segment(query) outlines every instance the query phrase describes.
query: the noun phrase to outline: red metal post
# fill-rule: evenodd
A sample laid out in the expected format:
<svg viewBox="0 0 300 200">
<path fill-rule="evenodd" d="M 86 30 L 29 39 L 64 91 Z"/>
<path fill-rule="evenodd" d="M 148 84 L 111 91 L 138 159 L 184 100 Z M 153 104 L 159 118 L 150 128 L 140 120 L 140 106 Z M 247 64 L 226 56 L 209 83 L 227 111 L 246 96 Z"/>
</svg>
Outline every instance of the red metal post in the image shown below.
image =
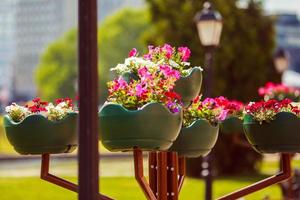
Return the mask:
<svg viewBox="0 0 300 200">
<path fill-rule="evenodd" d="M 78 190 L 78 185 L 75 184 L 63 179 L 53 175 L 49 173 L 50 161 L 50 155 L 48 154 L 43 154 L 42 156 L 41 169 L 41 173 L 40 175 L 41 179 L 59 186 L 72 191 L 78 193 L 79 189 Z M 112 199 L 106 196 L 97 193 L 97 199 L 102 200 L 112 200 Z"/>
<path fill-rule="evenodd" d="M 178 200 L 178 157 L 177 152 L 168 152 L 167 155 L 168 169 L 167 173 L 168 179 L 167 188 L 168 186 L 168 200 Z"/>
<path fill-rule="evenodd" d="M 178 182 L 178 192 L 180 193 L 181 190 L 184 182 L 186 171 L 186 161 L 184 157 L 179 157 L 178 159 L 178 163 L 179 167 L 178 172 L 179 177 Z"/>
<path fill-rule="evenodd" d="M 288 154 L 283 154 L 281 155 L 282 171 L 278 174 L 273 176 L 253 184 L 240 190 L 234 192 L 228 195 L 222 197 L 217 200 L 234 200 L 263 189 L 271 185 L 278 183 L 291 177 L 290 155 Z"/>
<path fill-rule="evenodd" d="M 157 162 L 157 167 L 158 165 L 157 174 L 157 188 L 158 196 L 157 194 L 158 200 L 167 200 L 167 152 L 160 152 L 158 153 Z"/>
<path fill-rule="evenodd" d="M 97 66 L 98 68 L 97 47 L 97 0 L 79 0 L 78 9 L 79 7 L 79 71 L 79 111 L 80 109 L 79 118 L 79 128 L 78 132 L 79 138 L 79 200 L 94 200 L 98 199 L 99 181 L 99 173 L 98 169 L 99 163 L 98 140 L 98 115 L 97 117 L 98 109 L 98 73 Z"/>
<path fill-rule="evenodd" d="M 141 150 L 137 148 L 135 148 L 133 152 L 134 156 L 134 161 L 135 177 L 145 195 L 147 199 L 148 200 L 156 200 L 156 197 L 151 189 L 151 188 L 147 182 L 146 178 L 144 177 L 143 166 L 143 155 Z"/>
<path fill-rule="evenodd" d="M 50 182 L 59 186 L 65 188 L 74 192 L 78 192 L 78 186 L 75 184 L 60 178 L 49 173 L 49 165 L 50 155 L 48 154 L 43 154 L 42 156 L 41 171 L 40 178 L 44 180 Z"/>
<path fill-rule="evenodd" d="M 149 183 L 152 190 L 155 195 L 156 195 L 157 191 L 157 153 L 155 152 L 150 152 L 149 154 L 148 163 L 149 179 Z"/>
</svg>

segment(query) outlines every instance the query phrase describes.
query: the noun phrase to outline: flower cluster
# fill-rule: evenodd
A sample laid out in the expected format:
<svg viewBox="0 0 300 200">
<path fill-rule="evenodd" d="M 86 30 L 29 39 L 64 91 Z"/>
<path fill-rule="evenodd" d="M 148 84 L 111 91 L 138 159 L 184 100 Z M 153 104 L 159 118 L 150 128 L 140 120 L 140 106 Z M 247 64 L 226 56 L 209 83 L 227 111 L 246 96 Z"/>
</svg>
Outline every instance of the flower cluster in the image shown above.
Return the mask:
<svg viewBox="0 0 300 200">
<path fill-rule="evenodd" d="M 204 119 L 208 120 L 211 124 L 216 124 L 221 121 L 225 120 L 229 111 L 224 109 L 224 105 L 228 100 L 223 97 L 211 98 L 207 98 L 202 101 L 201 100 L 201 96 L 199 96 L 195 98 L 190 106 L 184 110 L 184 113 L 183 126 L 186 127 L 188 126 L 198 119 Z"/>
<path fill-rule="evenodd" d="M 227 117 L 236 117 L 242 119 L 243 119 L 244 113 L 244 104 L 242 102 L 234 100 L 229 100 L 223 97 L 223 101 L 222 102 L 223 108 L 227 113 Z"/>
<path fill-rule="evenodd" d="M 177 49 L 173 47 L 168 44 L 164 44 L 166 45 L 156 47 L 152 46 L 148 46 L 148 53 L 138 58 L 138 52 L 134 47 L 129 53 L 129 57 L 124 60 L 126 61 L 122 64 L 119 64 L 114 68 L 111 69 L 111 71 L 116 71 L 120 75 L 126 73 L 133 73 L 137 75 L 139 69 L 146 66 L 151 72 L 159 69 L 161 65 L 167 66 L 175 70 L 179 71 L 182 76 L 187 75 L 191 67 L 188 61 L 190 57 L 191 53 L 190 49 L 187 47 L 180 47 Z"/>
<path fill-rule="evenodd" d="M 269 82 L 263 87 L 259 88 L 258 92 L 260 96 L 263 96 L 266 102 L 267 101 L 271 99 L 282 100 L 286 98 L 288 98 L 294 101 L 296 101 L 299 99 L 300 95 L 300 90 L 292 87 L 287 86 L 283 84 L 278 84 L 270 82 Z"/>
<path fill-rule="evenodd" d="M 257 121 L 261 123 L 265 121 L 265 122 L 269 122 L 275 119 L 275 115 L 280 112 L 289 112 L 293 113 L 298 116 L 300 116 L 300 108 L 297 104 L 293 104 L 291 100 L 289 99 L 285 99 L 281 101 L 273 100 L 272 100 L 256 102 L 252 102 L 247 105 L 245 109 L 247 114 L 251 115 Z"/>
<path fill-rule="evenodd" d="M 34 114 L 40 114 L 52 121 L 58 121 L 64 118 L 68 113 L 75 112 L 75 110 L 73 104 L 72 99 L 68 98 L 61 99 L 57 99 L 55 105 L 51 103 L 41 101 L 40 98 L 35 98 L 24 106 L 21 106 L 15 103 L 12 103 L 12 105 L 6 107 L 6 111 L 12 120 L 16 122 L 20 122 L 21 121 L 28 116 Z"/>
<path fill-rule="evenodd" d="M 173 70 L 170 66 L 166 65 L 160 65 L 158 70 L 153 70 L 151 67 L 145 66 L 138 69 L 138 75 L 140 78 L 136 80 L 131 80 L 130 82 L 126 82 L 121 76 L 118 78 L 108 83 L 109 96 L 108 97 L 108 102 L 114 102 L 123 105 L 125 108 L 133 110 L 141 108 L 144 105 L 151 102 L 155 102 L 162 103 L 168 107 L 171 112 L 178 112 L 181 105 L 180 98 L 178 94 L 173 91 L 174 86 L 176 81 L 180 78 L 180 74 L 177 70 Z"/>
</svg>

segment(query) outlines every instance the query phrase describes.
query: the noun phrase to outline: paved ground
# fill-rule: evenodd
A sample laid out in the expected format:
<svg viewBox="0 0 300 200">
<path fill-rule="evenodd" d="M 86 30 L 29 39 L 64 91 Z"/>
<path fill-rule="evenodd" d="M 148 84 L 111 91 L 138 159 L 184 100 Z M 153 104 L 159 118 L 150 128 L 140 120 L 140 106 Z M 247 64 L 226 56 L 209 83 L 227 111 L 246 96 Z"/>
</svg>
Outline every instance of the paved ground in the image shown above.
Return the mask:
<svg viewBox="0 0 300 200">
<path fill-rule="evenodd" d="M 24 177 L 39 176 L 40 168 L 40 158 L 34 159 L 9 159 L 5 161 L 0 161 L 0 177 Z M 106 177 L 134 176 L 134 171 L 133 160 L 129 155 L 124 157 L 105 157 L 100 160 L 100 168 L 101 176 Z M 77 162 L 75 158 L 52 158 L 50 164 L 50 169 L 51 173 L 61 176 L 76 176 L 77 172 Z M 147 165 L 145 162 L 145 168 Z M 147 169 L 144 170 L 147 172 Z"/>
</svg>

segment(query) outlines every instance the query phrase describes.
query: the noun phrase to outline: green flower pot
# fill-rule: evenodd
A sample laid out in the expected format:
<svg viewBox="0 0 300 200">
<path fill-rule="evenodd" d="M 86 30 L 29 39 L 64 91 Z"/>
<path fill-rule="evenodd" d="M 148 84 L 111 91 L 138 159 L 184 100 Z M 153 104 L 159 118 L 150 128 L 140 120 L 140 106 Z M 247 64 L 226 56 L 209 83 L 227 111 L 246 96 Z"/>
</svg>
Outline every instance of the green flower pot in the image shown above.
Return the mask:
<svg viewBox="0 0 300 200">
<path fill-rule="evenodd" d="M 222 132 L 226 134 L 230 134 L 243 133 L 243 120 L 237 117 L 229 117 L 223 121 L 222 122 L 220 125 L 220 128 Z"/>
<path fill-rule="evenodd" d="M 176 81 L 176 84 L 174 89 L 181 97 L 184 106 L 186 106 L 190 105 L 191 101 L 200 93 L 202 82 L 202 72 L 201 68 L 197 67 L 195 67 L 191 69 L 189 74 L 180 78 L 180 79 Z"/>
<path fill-rule="evenodd" d="M 30 115 L 20 122 L 14 122 L 8 115 L 4 116 L 4 125 L 6 134 L 8 139 L 10 143 L 18 153 L 25 155 L 30 154 L 43 154 L 47 153 L 51 154 L 66 153 L 72 152 L 77 146 L 77 131 L 76 133 L 78 113 L 70 113 L 62 120 L 57 122 L 51 121 L 39 114 Z"/>
<path fill-rule="evenodd" d="M 135 147 L 138 147 L 143 150 L 167 150 L 178 136 L 181 127 L 182 119 L 182 112 L 176 113 L 171 113 L 166 107 L 159 103 L 148 103 L 139 110 L 129 110 L 118 104 L 110 103 L 106 103 L 101 109 L 99 113 L 100 119 L 100 139 L 106 148 L 111 151 L 124 151 L 131 150 Z"/>
<path fill-rule="evenodd" d="M 175 141 L 171 148 L 168 150 L 178 152 L 179 156 L 192 158 L 193 157 L 205 156 L 206 155 L 210 152 L 216 143 L 218 137 L 219 125 L 215 126 L 212 126 L 207 120 L 203 120 L 201 119 L 196 121 L 188 127 L 182 128 L 180 133 L 178 137 Z"/>
<path fill-rule="evenodd" d="M 285 112 L 280 112 L 275 116 L 275 120 L 269 122 L 264 122 L 261 124 L 253 119 L 252 115 L 246 115 L 244 119 L 244 125 L 243 123 L 245 133 L 248 140 L 250 142 L 254 149 L 261 153 L 296 153 L 300 152 L 300 136 L 299 132 L 300 128 L 300 119 L 295 115 L 291 113 Z"/>
</svg>

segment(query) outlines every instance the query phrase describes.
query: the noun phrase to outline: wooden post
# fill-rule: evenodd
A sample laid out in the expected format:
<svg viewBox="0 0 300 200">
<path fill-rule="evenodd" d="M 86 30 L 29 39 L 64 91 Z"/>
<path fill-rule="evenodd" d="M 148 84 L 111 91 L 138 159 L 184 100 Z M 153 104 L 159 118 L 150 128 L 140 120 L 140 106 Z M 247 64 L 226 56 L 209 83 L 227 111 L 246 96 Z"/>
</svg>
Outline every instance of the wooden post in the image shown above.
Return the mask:
<svg viewBox="0 0 300 200">
<path fill-rule="evenodd" d="M 167 163 L 167 152 L 160 152 L 158 153 L 157 162 L 157 167 L 158 165 L 157 174 L 157 193 L 158 191 L 157 199 L 160 200 L 167 200 Z"/>
<path fill-rule="evenodd" d="M 178 194 L 179 196 L 178 189 L 178 157 L 177 152 L 168 152 L 168 185 L 167 183 L 168 189 L 168 200 L 178 200 Z"/>
<path fill-rule="evenodd" d="M 98 168 L 99 164 L 98 139 L 98 115 L 97 117 L 98 109 L 98 79 L 97 60 L 98 62 L 97 53 L 97 0 L 79 0 L 79 46 L 79 103 L 79 127 L 78 131 L 79 139 L 79 200 L 95 200 L 99 198 L 98 192 L 99 188 Z"/>
<path fill-rule="evenodd" d="M 149 184 L 152 190 L 155 195 L 157 194 L 157 152 L 150 152 L 149 154 L 148 163 L 149 179 Z"/>
</svg>

